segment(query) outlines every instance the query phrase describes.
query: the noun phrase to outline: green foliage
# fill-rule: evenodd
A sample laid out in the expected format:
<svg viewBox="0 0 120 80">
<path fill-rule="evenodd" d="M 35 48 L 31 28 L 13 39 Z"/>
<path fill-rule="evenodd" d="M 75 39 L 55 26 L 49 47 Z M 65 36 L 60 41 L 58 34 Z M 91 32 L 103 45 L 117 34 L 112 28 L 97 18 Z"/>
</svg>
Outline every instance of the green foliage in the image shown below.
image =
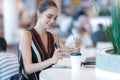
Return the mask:
<svg viewBox="0 0 120 80">
<path fill-rule="evenodd" d="M 111 15 L 112 23 L 107 27 L 106 32 L 108 39 L 112 42 L 113 46 L 114 50 L 113 48 L 115 54 L 119 54 L 120 56 L 120 6 L 118 5 L 119 6 L 114 5 L 111 10 Z"/>
<path fill-rule="evenodd" d="M 110 16 L 111 14 L 110 10 L 106 9 L 108 10 L 103 10 L 99 12 L 99 16 Z"/>
<path fill-rule="evenodd" d="M 115 6 L 115 1 L 113 0 L 112 4 L 113 2 L 113 4 L 112 8 L 109 14 L 111 16 L 112 23 L 107 27 L 106 32 L 107 38 L 111 41 L 113 45 L 113 49 L 115 54 L 119 54 L 120 56 L 120 4 L 116 5 Z M 94 0 L 91 0 L 92 3 L 95 8 L 96 13 L 98 14 L 99 13 L 98 9 Z M 107 15 L 108 13 L 105 11 L 103 11 L 102 14 Z"/>
</svg>

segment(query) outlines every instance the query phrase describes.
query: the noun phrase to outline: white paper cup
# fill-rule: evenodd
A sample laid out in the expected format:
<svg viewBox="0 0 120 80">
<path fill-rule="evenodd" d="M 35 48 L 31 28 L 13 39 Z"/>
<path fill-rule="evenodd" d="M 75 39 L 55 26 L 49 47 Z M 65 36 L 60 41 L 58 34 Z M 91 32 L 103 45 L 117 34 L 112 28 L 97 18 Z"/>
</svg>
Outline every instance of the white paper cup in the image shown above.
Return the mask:
<svg viewBox="0 0 120 80">
<path fill-rule="evenodd" d="M 82 58 L 81 53 L 72 53 L 70 57 L 71 57 L 71 64 L 72 70 L 79 70 L 80 69 L 81 61 L 82 63 Z"/>
</svg>

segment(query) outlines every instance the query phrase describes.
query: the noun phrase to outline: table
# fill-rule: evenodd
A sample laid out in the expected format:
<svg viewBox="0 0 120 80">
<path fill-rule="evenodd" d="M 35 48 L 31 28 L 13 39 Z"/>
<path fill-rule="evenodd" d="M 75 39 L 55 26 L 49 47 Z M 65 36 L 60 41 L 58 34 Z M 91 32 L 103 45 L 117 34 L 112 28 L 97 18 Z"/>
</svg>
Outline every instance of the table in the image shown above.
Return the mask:
<svg viewBox="0 0 120 80">
<path fill-rule="evenodd" d="M 115 80 L 113 79 L 107 79 L 106 77 L 102 77 L 97 75 L 96 74 L 95 68 L 81 68 L 80 70 L 76 71 L 72 71 L 72 69 L 66 69 L 54 68 L 51 68 L 47 69 L 41 72 L 42 73 L 38 76 L 40 76 L 40 80 Z"/>
<path fill-rule="evenodd" d="M 62 67 L 63 68 L 58 67 L 60 68 L 56 67 L 58 68 L 55 67 L 47 69 L 42 71 L 39 76 L 40 76 L 40 80 L 117 80 L 115 79 L 109 79 L 104 76 L 104 78 L 102 75 L 102 77 L 96 74 L 96 70 L 95 66 L 83 66 L 81 67 L 80 68 L 80 69 L 76 71 L 74 71 L 70 68 L 66 68 Z M 70 64 L 70 60 L 71 59 L 68 58 L 64 59 L 60 61 L 59 61 L 57 65 L 64 66 L 72 66 Z"/>
</svg>

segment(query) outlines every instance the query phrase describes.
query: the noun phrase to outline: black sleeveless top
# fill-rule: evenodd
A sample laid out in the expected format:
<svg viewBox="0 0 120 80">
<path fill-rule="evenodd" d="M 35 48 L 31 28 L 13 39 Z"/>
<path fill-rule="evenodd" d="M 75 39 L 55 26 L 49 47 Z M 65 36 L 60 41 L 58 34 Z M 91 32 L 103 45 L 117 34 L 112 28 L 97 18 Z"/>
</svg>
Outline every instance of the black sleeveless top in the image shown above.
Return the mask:
<svg viewBox="0 0 120 80">
<path fill-rule="evenodd" d="M 30 29 L 32 30 L 29 30 L 32 36 L 32 43 L 31 47 L 32 55 L 32 61 L 33 63 L 37 63 L 45 60 L 52 57 L 52 56 L 54 52 L 54 48 L 55 50 L 54 45 L 54 39 L 51 33 L 49 32 L 47 32 L 47 36 L 48 46 L 47 47 L 48 51 L 47 53 L 43 44 L 40 36 L 34 28 Z M 20 54 L 19 59 L 20 64 L 19 69 L 20 76 L 20 80 L 40 80 L 39 77 L 40 71 L 32 73 L 33 74 L 29 74 L 25 73 L 23 61 L 21 52 Z M 46 68 L 52 67 L 50 66 Z"/>
</svg>

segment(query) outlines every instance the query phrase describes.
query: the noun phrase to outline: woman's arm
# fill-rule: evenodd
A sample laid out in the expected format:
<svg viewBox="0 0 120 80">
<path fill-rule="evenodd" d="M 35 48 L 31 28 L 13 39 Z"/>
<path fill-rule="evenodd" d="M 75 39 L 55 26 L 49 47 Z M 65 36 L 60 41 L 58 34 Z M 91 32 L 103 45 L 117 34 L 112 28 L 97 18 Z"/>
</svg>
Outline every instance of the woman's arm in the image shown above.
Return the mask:
<svg viewBox="0 0 120 80">
<path fill-rule="evenodd" d="M 56 35 L 54 33 L 54 37 L 55 41 L 57 41 L 58 42 L 60 47 L 64 49 L 72 51 L 71 50 L 71 48 L 70 48 L 64 44 L 62 40 Z M 74 44 L 73 48 L 75 52 L 80 52 L 80 48 L 81 42 L 79 38 L 77 38 L 73 41 L 74 43 Z"/>
<path fill-rule="evenodd" d="M 32 37 L 30 33 L 30 32 L 27 31 L 23 33 L 21 39 L 20 44 L 20 48 L 22 52 L 23 61 L 25 69 L 25 70 L 28 74 L 39 71 L 51 65 L 52 64 L 53 64 L 57 63 L 58 59 L 61 59 L 63 57 L 59 54 L 58 54 L 60 50 L 57 50 L 53 53 L 55 53 L 52 58 L 49 59 L 42 62 L 36 63 L 32 63 L 32 56 L 31 49 Z"/>
<path fill-rule="evenodd" d="M 58 44 L 56 45 L 60 47 L 58 48 L 70 49 L 70 48 L 66 46 L 60 38 L 55 34 L 53 34 L 55 42 L 53 42 Z"/>
</svg>

